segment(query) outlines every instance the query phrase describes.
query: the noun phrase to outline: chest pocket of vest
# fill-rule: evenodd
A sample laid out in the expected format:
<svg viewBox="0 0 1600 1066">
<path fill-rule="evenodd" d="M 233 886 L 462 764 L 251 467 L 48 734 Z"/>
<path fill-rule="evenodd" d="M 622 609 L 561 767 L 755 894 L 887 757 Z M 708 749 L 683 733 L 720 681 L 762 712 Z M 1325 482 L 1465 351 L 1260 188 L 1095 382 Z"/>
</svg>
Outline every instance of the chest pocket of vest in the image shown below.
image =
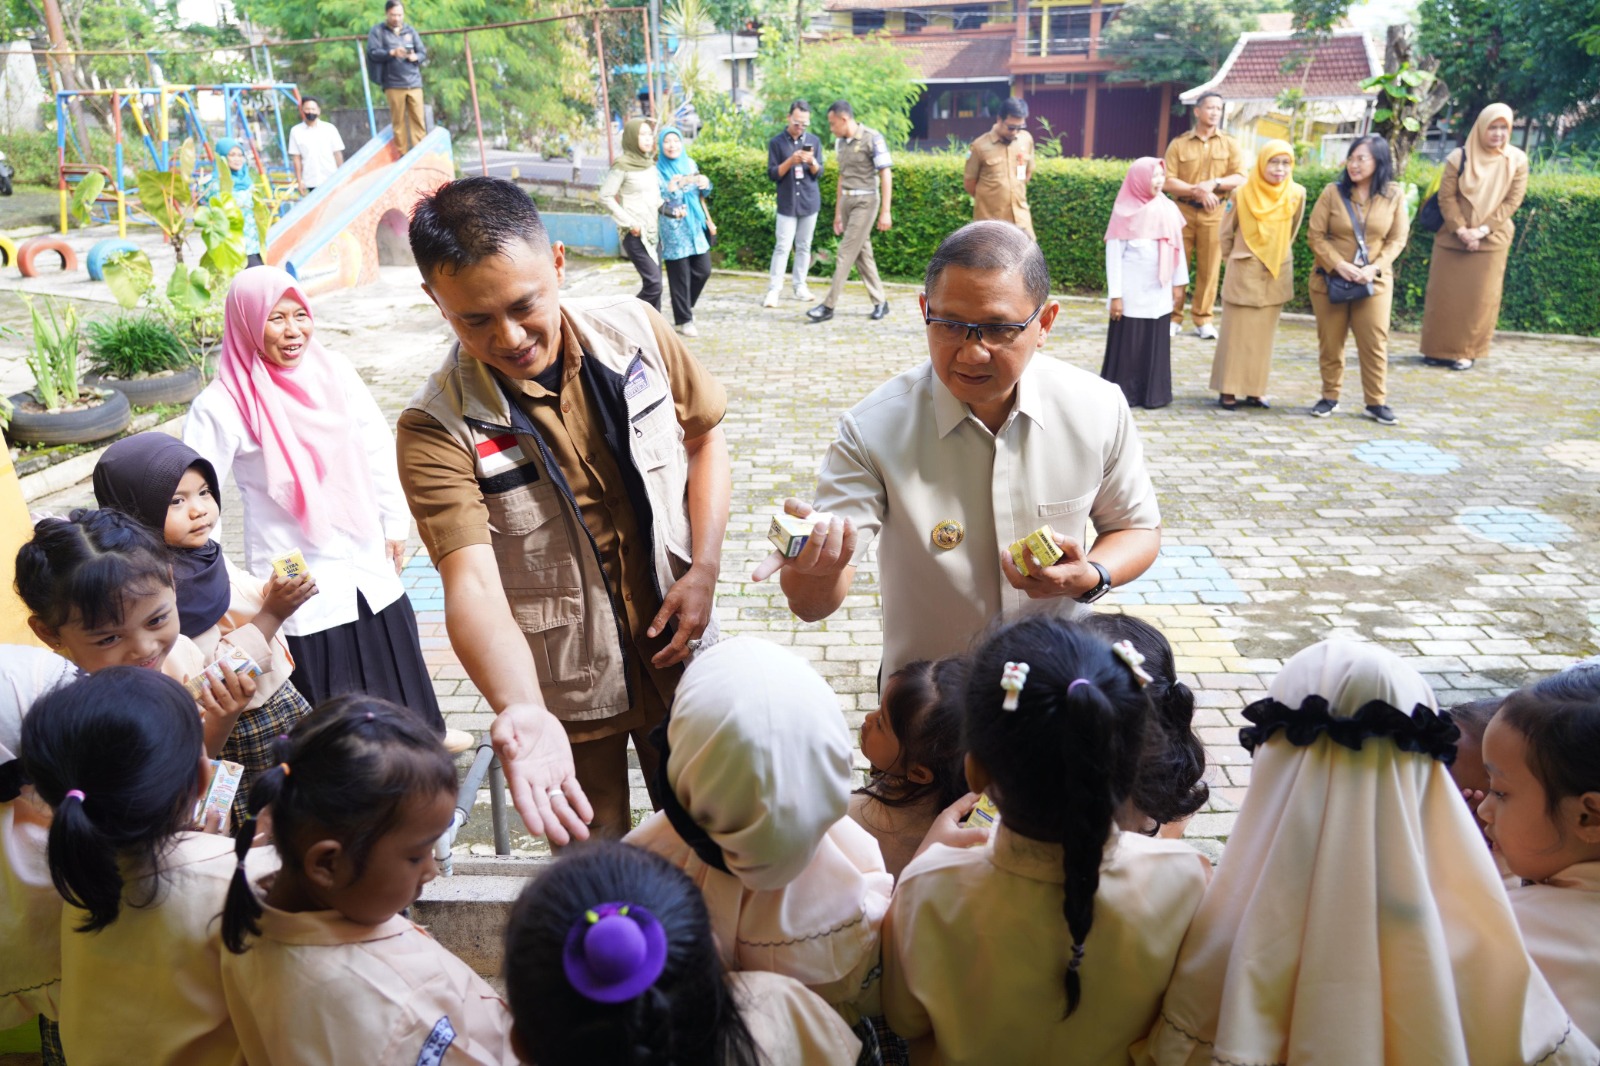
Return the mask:
<svg viewBox="0 0 1600 1066">
<path fill-rule="evenodd" d="M 541 678 L 559 682 L 586 678 L 590 661 L 582 624 L 584 616 L 578 546 L 573 540 L 573 523 L 567 520 L 570 507 L 555 485 L 546 480 L 521 490 L 485 497 L 490 519 L 491 535 L 502 585 L 517 626 L 526 635 Z"/>
</svg>

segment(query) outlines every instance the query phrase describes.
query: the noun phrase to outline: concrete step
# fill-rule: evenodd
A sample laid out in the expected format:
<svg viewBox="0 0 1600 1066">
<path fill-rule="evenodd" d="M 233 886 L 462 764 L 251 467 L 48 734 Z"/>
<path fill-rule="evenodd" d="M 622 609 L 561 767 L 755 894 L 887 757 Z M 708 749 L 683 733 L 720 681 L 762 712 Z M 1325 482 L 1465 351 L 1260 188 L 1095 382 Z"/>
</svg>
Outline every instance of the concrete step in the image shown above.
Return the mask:
<svg viewBox="0 0 1600 1066">
<path fill-rule="evenodd" d="M 422 897 L 412 907 L 412 919 L 427 928 L 438 941 L 472 967 L 474 971 L 499 988 L 503 951 L 503 939 L 511 908 L 530 879 L 552 860 L 545 858 L 459 856 L 453 860 L 454 875 L 438 877 L 425 887 Z"/>
</svg>

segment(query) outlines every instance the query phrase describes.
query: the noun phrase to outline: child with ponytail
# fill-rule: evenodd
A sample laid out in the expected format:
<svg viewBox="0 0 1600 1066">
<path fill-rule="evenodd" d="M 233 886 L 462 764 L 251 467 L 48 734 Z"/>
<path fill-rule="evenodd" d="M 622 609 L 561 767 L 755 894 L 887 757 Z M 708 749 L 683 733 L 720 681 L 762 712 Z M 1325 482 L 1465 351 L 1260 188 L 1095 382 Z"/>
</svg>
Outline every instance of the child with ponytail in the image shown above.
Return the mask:
<svg viewBox="0 0 1600 1066">
<path fill-rule="evenodd" d="M 794 979 L 765 971 L 728 972 L 720 961 L 704 896 L 682 869 L 654 854 L 619 842 L 597 842 L 569 850 L 526 888 L 515 907 L 506 934 L 505 961 L 507 995 L 515 1022 L 514 1042 L 524 1061 L 542 1066 L 672 1066 L 853 1066 L 861 1044 L 834 1010 Z"/>
<path fill-rule="evenodd" d="M 181 684 L 153 669 L 112 665 L 43 696 L 23 721 L 21 739 L 23 767 L 41 799 L 54 809 L 46 847 L 51 878 L 65 902 L 61 935 L 60 1036 L 66 1059 L 75 1066 L 137 1062 L 159 1066 L 233 1066 L 240 1049 L 220 988 L 221 947 L 217 924 L 236 861 L 229 839 L 193 829 L 194 808 L 209 784 L 211 766 L 194 700 Z"/>
<path fill-rule="evenodd" d="M 210 658 L 182 633 L 171 555 L 159 538 L 138 521 L 118 511 L 78 509 L 65 518 L 50 517 L 37 522 L 32 537 L 17 553 L 15 587 L 30 612 L 29 627 L 46 645 L 90 674 L 112 666 L 133 666 L 157 671 L 184 683 L 200 678 L 199 695 L 191 697 L 203 720 L 206 750 L 214 756 L 220 754 L 239 716 L 257 692 L 254 678 L 236 674 L 225 660 L 227 648 L 219 643 Z M 213 662 L 221 681 L 204 676 Z"/>
<path fill-rule="evenodd" d="M 884 1009 L 891 1028 L 912 1043 L 913 1058 L 950 1064 L 1049 1062 L 1063 1066 L 1127 1061 L 1127 1050 L 1152 1024 L 1186 930 L 1205 889 L 1208 868 L 1200 855 L 1180 842 L 1120 832 L 1117 819 L 1129 809 L 1153 709 L 1143 687 L 1150 680 L 1131 645 L 1111 646 L 1084 627 L 1037 615 L 998 630 L 972 656 L 965 702 L 964 729 L 967 780 L 996 803 L 1001 819 L 987 847 L 958 849 L 935 843 L 904 870 L 884 926 Z"/>
<path fill-rule="evenodd" d="M 372 696 L 336 696 L 300 722 L 279 745 L 279 763 L 258 777 L 249 801 L 252 812 L 268 811 L 281 869 L 256 879 L 245 864 L 256 820 L 241 826 L 236 844 L 239 863 L 222 916 L 222 986 L 246 1062 L 254 1066 L 357 1063 L 382 1065 L 497 1066 L 517 1061 L 510 1047 L 510 1015 L 494 991 L 464 963 L 403 915 L 437 873 L 433 848 L 453 817 L 457 784 L 452 759 L 428 725 L 406 710 Z"/>
</svg>

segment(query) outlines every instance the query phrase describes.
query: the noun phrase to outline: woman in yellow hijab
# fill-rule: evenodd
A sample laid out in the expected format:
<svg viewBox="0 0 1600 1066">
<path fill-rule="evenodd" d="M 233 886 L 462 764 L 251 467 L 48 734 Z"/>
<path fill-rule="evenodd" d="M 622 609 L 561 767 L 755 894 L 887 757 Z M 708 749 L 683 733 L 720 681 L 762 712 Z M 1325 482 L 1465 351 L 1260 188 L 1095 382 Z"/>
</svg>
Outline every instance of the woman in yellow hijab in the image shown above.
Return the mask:
<svg viewBox="0 0 1600 1066">
<path fill-rule="evenodd" d="M 1293 296 L 1293 243 L 1303 220 L 1306 196 L 1305 188 L 1292 180 L 1293 148 L 1283 140 L 1272 140 L 1263 145 L 1244 186 L 1235 195 L 1220 228 L 1220 248 L 1227 269 L 1222 290 L 1223 315 L 1210 386 L 1220 394 L 1219 405 L 1225 410 L 1235 410 L 1242 395 L 1246 407 L 1268 408 L 1266 393 L 1275 334 L 1282 308 Z"/>
<path fill-rule="evenodd" d="M 1464 146 L 1451 152 L 1444 163 L 1437 200 L 1445 222 L 1435 235 L 1428 282 L 1420 349 L 1427 364 L 1469 370 L 1476 360 L 1487 356 L 1502 301 L 1503 279 L 1515 230 L 1512 217 L 1524 199 L 1528 178 L 1527 155 L 1510 143 L 1514 115 L 1509 105 L 1494 102 L 1480 113 Z"/>
</svg>

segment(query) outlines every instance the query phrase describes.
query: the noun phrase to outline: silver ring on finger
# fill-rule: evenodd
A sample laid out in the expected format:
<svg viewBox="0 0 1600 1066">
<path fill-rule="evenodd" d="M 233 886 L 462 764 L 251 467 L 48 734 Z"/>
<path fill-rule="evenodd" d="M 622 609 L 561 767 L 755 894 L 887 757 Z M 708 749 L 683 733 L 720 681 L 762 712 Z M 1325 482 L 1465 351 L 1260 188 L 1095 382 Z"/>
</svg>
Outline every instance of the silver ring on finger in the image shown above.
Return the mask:
<svg viewBox="0 0 1600 1066">
<path fill-rule="evenodd" d="M 564 798 L 564 793 L 561 787 L 552 787 L 547 789 L 547 797 L 552 801 L 560 798 Z"/>
<path fill-rule="evenodd" d="M 691 654 L 699 652 L 704 642 L 700 639 L 696 638 L 687 640 L 685 645 L 687 649 Z"/>
</svg>

